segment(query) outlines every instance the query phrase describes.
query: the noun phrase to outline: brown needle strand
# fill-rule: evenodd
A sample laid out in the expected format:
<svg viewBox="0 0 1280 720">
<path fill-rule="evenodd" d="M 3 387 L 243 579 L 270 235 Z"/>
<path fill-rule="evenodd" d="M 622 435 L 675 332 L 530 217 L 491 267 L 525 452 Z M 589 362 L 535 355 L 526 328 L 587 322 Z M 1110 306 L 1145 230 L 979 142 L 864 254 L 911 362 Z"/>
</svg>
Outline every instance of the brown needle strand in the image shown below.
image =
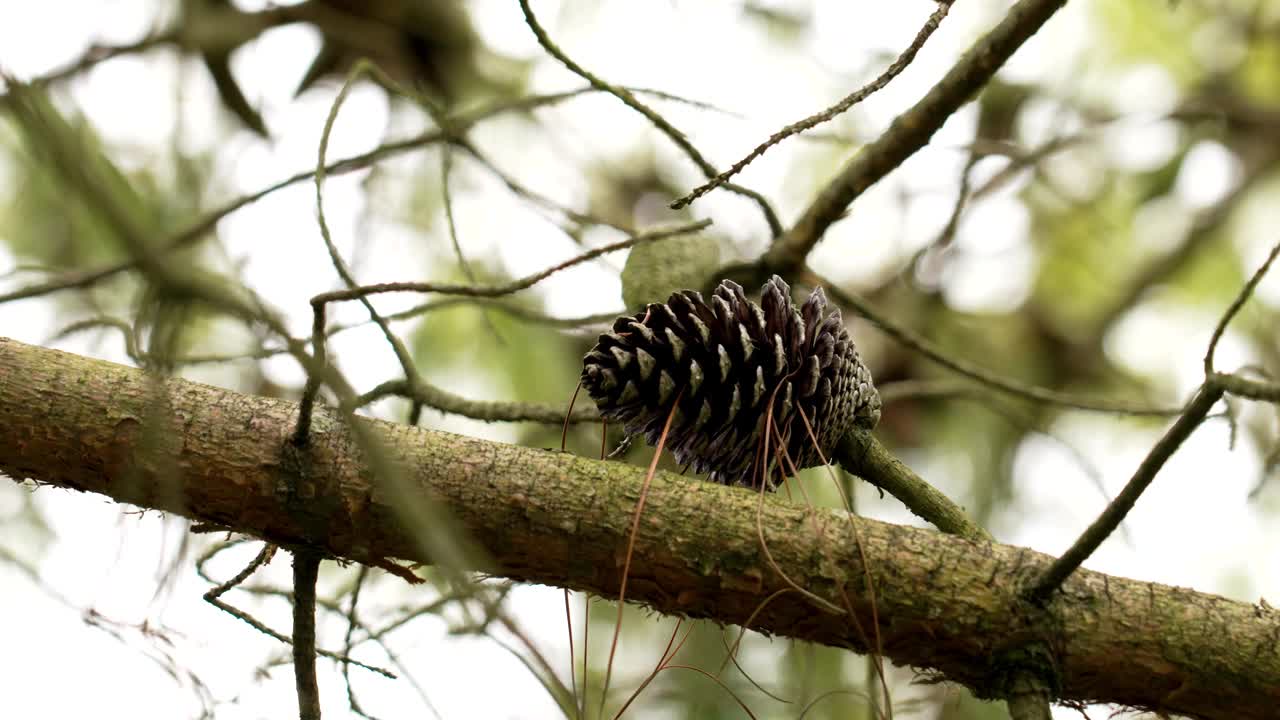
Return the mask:
<svg viewBox="0 0 1280 720">
<path fill-rule="evenodd" d="M 566 447 L 568 429 L 572 415 L 573 408 L 577 397 L 581 389 L 581 381 L 576 386 L 568 407 L 566 411 L 562 429 L 562 433 L 560 451 L 565 453 Z"/>
<path fill-rule="evenodd" d="M 892 704 L 883 662 L 883 644 L 876 598 L 876 590 L 865 548 L 854 516 L 852 499 L 846 494 L 836 476 L 830 460 L 826 457 L 822 451 L 812 424 L 802 406 L 797 406 L 797 410 L 803 422 L 806 432 L 818 455 L 821 462 L 841 499 L 842 505 L 846 512 L 846 517 L 856 543 L 868 590 L 867 592 L 872 619 L 871 625 L 875 638 L 875 651 L 872 655 L 873 664 L 880 680 L 888 719 L 892 720 Z M 856 614 L 849 608 L 851 618 L 856 619 Z M 856 629 L 863 632 L 859 622 Z"/>
<path fill-rule="evenodd" d="M 575 699 L 574 705 L 577 712 L 577 717 L 581 719 L 581 713 L 578 707 L 577 700 L 578 694 L 575 669 L 574 664 L 576 655 L 574 650 L 573 629 L 573 624 L 571 610 L 569 589 L 563 588 L 563 594 L 570 659 L 569 665 L 571 684 L 571 690 Z"/>
<path fill-rule="evenodd" d="M 657 466 L 684 390 L 682 387 L 676 395 L 656 446 L 638 498 L 632 521 L 620 584 L 618 602 L 618 612 L 601 694 L 601 705 L 599 715 L 603 717 L 604 704 L 607 700 L 613 665 L 621 631 L 627 582 L 636 539 L 649 487 L 657 470 Z"/>
</svg>

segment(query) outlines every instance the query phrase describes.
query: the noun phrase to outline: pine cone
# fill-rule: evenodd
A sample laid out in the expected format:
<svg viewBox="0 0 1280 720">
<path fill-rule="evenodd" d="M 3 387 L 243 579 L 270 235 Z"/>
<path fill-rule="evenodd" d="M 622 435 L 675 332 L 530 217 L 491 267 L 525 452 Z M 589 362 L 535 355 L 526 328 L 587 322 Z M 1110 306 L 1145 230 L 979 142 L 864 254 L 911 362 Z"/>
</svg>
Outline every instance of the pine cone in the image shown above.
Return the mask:
<svg viewBox="0 0 1280 720">
<path fill-rule="evenodd" d="M 772 407 L 769 453 L 781 469 L 802 468 L 822 462 L 800 411 L 806 416 L 827 459 L 839 438 L 854 424 L 871 429 L 879 419 L 881 403 L 871 377 L 844 328 L 838 308 L 829 314 L 823 289 L 817 287 L 799 310 L 792 302 L 788 285 L 776 275 L 765 284 L 760 306 L 748 300 L 739 284 L 724 279 L 714 291 L 709 305 L 698 292 L 686 290 L 672 294 L 665 304 L 651 304 L 633 317 L 620 317 L 585 358 L 581 381 L 605 418 L 623 423 L 628 433 L 643 434 L 650 445 L 656 445 L 675 401 L 679 398 L 666 443 L 680 463 L 688 464 L 714 482 L 759 487 L 762 474 L 757 457 L 765 435 L 767 408 Z M 779 453 L 776 431 L 783 438 L 790 464 Z M 773 490 L 772 478 L 764 483 Z"/>
</svg>

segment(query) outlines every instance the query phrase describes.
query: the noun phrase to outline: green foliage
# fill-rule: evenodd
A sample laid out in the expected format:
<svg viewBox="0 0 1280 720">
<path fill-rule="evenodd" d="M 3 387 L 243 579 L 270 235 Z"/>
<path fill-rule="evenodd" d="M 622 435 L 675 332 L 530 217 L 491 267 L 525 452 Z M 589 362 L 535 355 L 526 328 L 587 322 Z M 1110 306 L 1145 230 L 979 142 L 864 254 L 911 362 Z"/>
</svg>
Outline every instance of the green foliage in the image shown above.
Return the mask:
<svg viewBox="0 0 1280 720">
<path fill-rule="evenodd" d="M 1246 61 L 1242 64 L 1240 82 L 1242 89 L 1254 100 L 1268 104 L 1280 101 L 1280 41 L 1273 36 L 1258 38 L 1257 42 L 1250 45 L 1246 55 Z"/>
<path fill-rule="evenodd" d="M 110 230 L 117 241 L 129 241 L 125 234 L 150 231 L 157 223 L 156 214 L 126 176 L 107 155 L 95 133 L 84 121 L 72 123 L 61 115 L 45 93 L 36 88 L 12 82 L 10 93 L 13 112 L 31 167 L 51 168 L 56 174 L 43 179 L 49 192 L 60 189 L 64 197 L 69 188 L 75 196 L 86 200 L 91 210 Z"/>
<path fill-rule="evenodd" d="M 1122 293 L 1140 255 L 1132 241 L 1131 220 L 1139 201 L 1138 189 L 1129 177 L 1112 177 L 1095 198 L 1082 202 L 1065 202 L 1046 188 L 1029 194 L 1040 251 L 1040 266 L 1034 291 L 1035 302 L 1054 322 L 1074 333 L 1084 334 L 1091 330 L 1097 314 L 1112 304 Z"/>
<path fill-rule="evenodd" d="M 1106 0 L 1096 0 L 1089 6 L 1096 20 L 1093 26 L 1099 33 L 1100 37 L 1094 48 L 1104 57 L 1120 66 L 1141 62 L 1155 62 L 1182 84 L 1188 84 L 1196 80 L 1202 71 L 1190 45 L 1186 40 L 1199 26 L 1203 20 L 1199 7 L 1191 3 L 1185 3 L 1175 8 L 1164 2 L 1141 0 L 1130 2 L 1110 2 Z"/>
<path fill-rule="evenodd" d="M 44 96 L 33 91 L 27 95 L 32 113 L 29 125 L 13 127 L 18 133 L 6 138 L 5 146 L 14 180 L 0 207 L 0 220 L 7 229 L 6 236 L 13 251 L 27 261 L 55 267 L 87 267 L 122 258 L 125 253 L 116 240 L 115 231 L 80 193 L 69 192 L 65 176 L 42 149 L 41 142 L 63 143 L 91 167 L 95 156 L 105 193 L 122 200 L 127 208 L 139 209 L 139 196 L 125 177 L 104 159 L 100 138 L 84 118 L 63 122 Z"/>
<path fill-rule="evenodd" d="M 637 310 L 647 304 L 665 302 L 672 292 L 687 289 L 700 290 L 708 285 L 710 280 L 719 267 L 719 248 L 715 238 L 700 236 L 680 237 L 640 245 L 631 249 L 621 275 L 624 302 L 629 310 Z"/>
</svg>

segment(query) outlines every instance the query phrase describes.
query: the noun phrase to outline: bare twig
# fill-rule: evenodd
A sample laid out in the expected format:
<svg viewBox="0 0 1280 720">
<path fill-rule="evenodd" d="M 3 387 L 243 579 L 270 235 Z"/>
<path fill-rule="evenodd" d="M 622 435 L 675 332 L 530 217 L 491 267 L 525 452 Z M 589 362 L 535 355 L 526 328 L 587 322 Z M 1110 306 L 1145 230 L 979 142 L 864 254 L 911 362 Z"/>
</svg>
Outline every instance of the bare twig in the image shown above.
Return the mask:
<svg viewBox="0 0 1280 720">
<path fill-rule="evenodd" d="M 631 247 L 638 244 L 655 241 L 692 233 L 708 227 L 712 222 L 708 219 L 640 234 L 630 238 L 596 248 L 532 275 L 500 285 L 486 286 L 412 282 L 394 282 L 355 287 L 348 290 L 333 291 L 317 295 L 310 300 L 313 305 L 364 298 L 372 295 L 393 292 L 414 292 L 447 294 L 474 297 L 497 297 L 514 293 L 531 287 L 552 274 L 611 252 Z"/>
<path fill-rule="evenodd" d="M 126 321 L 118 318 L 106 316 L 86 318 L 72 323 L 64 327 L 51 337 L 50 341 L 61 339 L 86 330 L 111 328 L 119 331 L 123 337 L 126 355 L 137 364 L 142 365 L 145 360 L 139 346 L 136 329 Z"/>
<path fill-rule="evenodd" d="M 946 120 L 984 86 L 1009 57 L 1025 42 L 1064 4 L 1066 0 L 1020 0 L 998 25 L 966 52 L 952 68 L 921 100 L 894 120 L 890 128 L 876 140 L 863 148 L 813 200 L 797 222 L 774 243 L 763 259 L 766 268 L 783 274 L 798 267 L 829 226 L 840 217 L 855 198 L 925 145 Z"/>
<path fill-rule="evenodd" d="M 372 150 L 328 164 L 323 170 L 330 176 L 365 169 L 384 159 L 442 141 L 484 120 L 510 112 L 523 112 L 565 101 L 598 90 L 589 87 L 552 94 L 528 97 L 499 103 L 449 119 L 449 131 L 430 130 L 410 138 L 385 143 Z M 237 198 L 210 212 L 190 226 L 158 244 L 155 249 L 159 253 L 165 253 L 190 246 L 202 239 L 225 217 L 284 188 L 313 179 L 316 171 L 311 169 L 294 174 L 257 191 Z M 138 267 L 138 259 L 131 259 L 94 269 L 70 271 L 50 279 L 0 294 L 0 304 L 65 290 L 87 288 L 111 277 Z M 636 93 L 649 93 L 668 99 L 690 102 L 664 93 L 637 89 Z"/>
<path fill-rule="evenodd" d="M 360 564 L 350 595 L 349 604 L 345 614 L 347 621 L 347 629 L 344 636 L 342 653 L 344 657 L 350 657 L 354 647 L 353 636 L 357 627 L 364 629 L 367 635 L 372 635 L 371 631 L 363 625 L 358 618 L 357 609 L 360 596 L 370 572 L 369 566 Z M 357 698 L 350 680 L 350 663 L 345 661 L 342 664 L 342 672 L 348 698 L 348 704 L 353 713 L 370 720 L 377 720 L 363 710 Z"/>
<path fill-rule="evenodd" d="M 890 320 L 853 293 L 845 291 L 809 270 L 805 270 L 810 284 L 820 285 L 841 304 L 847 306 L 902 345 L 923 355 L 932 361 L 955 372 L 999 391 L 1031 401 L 1084 410 L 1143 416 L 1169 416 L 1180 412 L 1179 408 L 1157 407 L 1103 398 L 1095 398 L 1056 391 L 1022 383 L 990 372 L 966 361 L 948 355 L 925 338 Z"/>
<path fill-rule="evenodd" d="M 475 274 L 461 247 L 456 224 L 451 186 L 451 172 L 453 164 L 453 151 L 451 145 L 446 144 L 442 149 L 440 171 L 441 175 L 442 197 L 449 235 L 454 254 L 463 273 L 467 280 L 473 284 L 477 282 Z"/>
<path fill-rule="evenodd" d="M 177 32 L 166 32 L 144 38 L 132 43 L 109 46 L 95 44 L 88 48 L 79 58 L 65 66 L 40 77 L 31 79 L 28 84 L 45 87 L 85 71 L 100 63 L 120 56 L 147 52 L 152 49 L 177 42 L 180 38 Z M 0 109 L 6 104 L 11 97 L 6 93 L 0 95 Z"/>
<path fill-rule="evenodd" d="M 1205 382 L 1174 424 L 1150 451 L 1126 486 L 1066 552 L 1060 557 L 1036 580 L 1027 593 L 1029 599 L 1042 603 L 1078 568 L 1117 527 L 1169 458 L 1203 420 L 1217 401 L 1228 391 L 1245 390 L 1241 393 L 1249 397 L 1254 385 L 1266 388 L 1269 383 L 1257 383 L 1239 377 L 1215 372 L 1213 363 L 1216 347 L 1226 328 L 1252 294 L 1280 252 L 1279 242 L 1268 255 L 1265 261 L 1243 286 L 1221 317 L 1212 334 L 1203 361 Z"/>
<path fill-rule="evenodd" d="M 1212 334 L 1203 362 L 1204 371 L 1207 377 L 1213 377 L 1216 373 L 1213 360 L 1216 348 L 1228 325 L 1252 294 L 1280 252 L 1280 243 L 1276 243 L 1263 263 L 1255 272 L 1241 289 L 1219 321 Z"/>
<path fill-rule="evenodd" d="M 316 674 L 316 633 L 315 622 L 316 586 L 321 555 L 309 550 L 296 550 L 293 555 L 293 581 L 294 591 L 293 614 L 293 659 L 300 720 L 319 720 L 321 716 L 318 685 Z"/>
<path fill-rule="evenodd" d="M 351 407 L 359 408 L 385 397 L 395 396 L 407 398 L 439 411 L 490 422 L 495 421 L 514 422 L 525 421 L 559 425 L 566 421 L 566 411 L 562 408 L 546 404 L 509 401 L 495 401 L 475 400 L 461 396 L 422 380 L 414 386 L 403 380 L 394 380 L 382 383 L 362 395 L 351 399 Z M 588 404 L 568 413 L 568 422 L 575 423 L 600 421 L 598 410 Z"/>
<path fill-rule="evenodd" d="M 1177 420 L 1146 456 L 1133 476 L 1117 496 L 1064 554 L 1058 558 L 1040 575 L 1027 592 L 1027 598 L 1042 604 L 1116 529 L 1170 457 L 1200 424 L 1223 394 L 1223 387 L 1208 381 L 1197 393 Z"/>
<path fill-rule="evenodd" d="M 519 0 L 526 22 L 544 50 L 572 72 L 581 77 L 594 87 L 613 96 L 646 118 L 688 156 L 706 177 L 711 178 L 717 174 L 715 169 L 692 144 L 685 135 L 659 114 L 641 102 L 627 88 L 612 85 L 592 73 L 570 58 L 551 39 L 532 12 L 527 0 Z M 783 228 L 774 211 L 766 199 L 757 192 L 726 182 L 724 188 L 755 201 L 761 211 L 769 227 L 771 239 L 781 235 Z"/>
<path fill-rule="evenodd" d="M 270 560 L 277 548 L 270 544 L 265 544 L 261 552 L 244 568 L 229 580 L 212 588 L 204 594 L 203 599 L 223 611 L 244 622 L 264 634 L 286 644 L 293 644 L 292 638 L 276 632 L 248 614 L 221 600 L 220 596 L 239 585 L 261 566 Z M 324 650 L 317 649 L 316 654 L 340 661 L 345 662 L 381 675 L 390 679 L 397 678 L 394 674 L 384 669 L 362 663 L 353 659 Z M 196 563 L 198 568 L 211 555 L 207 555 Z M 217 546 L 216 550 L 226 546 Z"/>
<path fill-rule="evenodd" d="M 1236 374 L 1216 373 L 1210 376 L 1213 383 L 1223 388 L 1226 392 L 1251 399 L 1272 402 L 1280 402 L 1280 383 L 1252 380 Z"/>
<path fill-rule="evenodd" d="M 611 322 L 625 312 L 620 310 L 577 317 L 561 318 L 551 316 L 528 307 L 494 298 L 472 297 L 449 297 L 423 303 L 403 311 L 384 315 L 385 319 L 393 322 L 415 319 L 431 312 L 460 307 L 473 306 L 486 310 L 495 310 L 527 322 L 563 329 L 583 329 L 588 326 Z M 185 365 L 219 363 L 236 360 L 261 359 L 291 353 L 290 348 L 266 347 L 242 353 L 215 353 L 184 355 L 174 359 L 175 365 Z M 325 331 L 326 339 L 369 324 L 369 319 L 361 322 L 328 325 Z"/>
<path fill-rule="evenodd" d="M 712 190 L 722 185 L 771 148 L 788 138 L 831 120 L 886 86 L 909 66 L 925 43 L 936 30 L 951 8 L 952 0 L 941 1 L 912 41 L 886 69 L 873 80 L 825 110 L 786 126 L 775 133 L 728 169 L 669 205 L 673 209 L 681 209 Z"/>
<path fill-rule="evenodd" d="M 390 86 L 390 80 L 386 78 L 368 61 L 360 61 L 352 69 L 335 99 L 326 119 L 319 145 L 315 177 L 315 192 L 318 222 L 321 236 L 335 270 L 348 289 L 358 286 L 355 278 L 333 242 L 324 210 L 323 191 L 325 176 L 325 157 L 332 129 L 340 109 L 357 79 L 369 73 Z M 392 331 L 388 322 L 379 314 L 368 297 L 360 297 L 359 301 L 363 304 L 371 320 L 378 326 L 397 359 L 407 381 L 412 385 L 416 385 L 418 375 L 411 355 L 401 339 Z M 309 372 L 301 403 L 297 430 L 294 436 L 294 444 L 300 447 L 307 441 L 306 429 L 320 384 L 319 378 Z M 325 363 L 325 305 L 313 303 L 313 349 L 318 363 Z"/>
</svg>

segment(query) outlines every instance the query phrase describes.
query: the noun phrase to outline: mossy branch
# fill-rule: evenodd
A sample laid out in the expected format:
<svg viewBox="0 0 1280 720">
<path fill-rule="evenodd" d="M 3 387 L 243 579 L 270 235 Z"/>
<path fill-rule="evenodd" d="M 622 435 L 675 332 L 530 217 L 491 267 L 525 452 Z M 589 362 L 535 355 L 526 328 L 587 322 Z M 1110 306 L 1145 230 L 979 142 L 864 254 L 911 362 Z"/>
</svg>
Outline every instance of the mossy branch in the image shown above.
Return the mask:
<svg viewBox="0 0 1280 720">
<path fill-rule="evenodd" d="M 812 511 L 776 498 L 660 473 L 653 480 L 636 538 L 627 597 L 662 612 L 749 624 L 759 631 L 867 651 L 848 613 L 824 613 L 788 586 L 761 551 L 756 512 L 774 564 L 793 581 L 822 598 L 846 592 L 863 629 L 873 622 L 865 578 L 873 577 L 883 655 L 900 665 L 929 668 L 988 697 L 1011 697 L 1027 647 L 1046 654 L 1058 700 L 1112 703 L 1198 717 L 1266 718 L 1280 702 L 1280 615 L 1270 609 L 1187 590 L 1078 570 L 1042 608 L 1021 600 L 1020 590 L 1051 564 L 1053 558 L 1025 549 L 861 518 L 852 523 L 837 510 Z M 363 419 L 347 426 L 333 411 L 316 412 L 305 476 L 295 472 L 282 451 L 293 428 L 297 405 L 178 380 L 165 382 L 170 414 L 160 440 L 143 422 L 154 424 L 155 381 L 138 370 L 0 338 L 0 470 L 14 478 L 108 495 L 120 502 L 181 514 L 290 546 L 308 546 L 333 556 L 382 565 L 390 558 L 429 562 L 417 534 L 432 531 L 400 512 L 408 492 L 447 511 L 487 553 L 484 570 L 519 580 L 616 595 L 633 510 L 644 476 L 639 468 Z M 363 440 L 376 437 L 404 485 L 384 488 L 362 453 Z"/>
</svg>

